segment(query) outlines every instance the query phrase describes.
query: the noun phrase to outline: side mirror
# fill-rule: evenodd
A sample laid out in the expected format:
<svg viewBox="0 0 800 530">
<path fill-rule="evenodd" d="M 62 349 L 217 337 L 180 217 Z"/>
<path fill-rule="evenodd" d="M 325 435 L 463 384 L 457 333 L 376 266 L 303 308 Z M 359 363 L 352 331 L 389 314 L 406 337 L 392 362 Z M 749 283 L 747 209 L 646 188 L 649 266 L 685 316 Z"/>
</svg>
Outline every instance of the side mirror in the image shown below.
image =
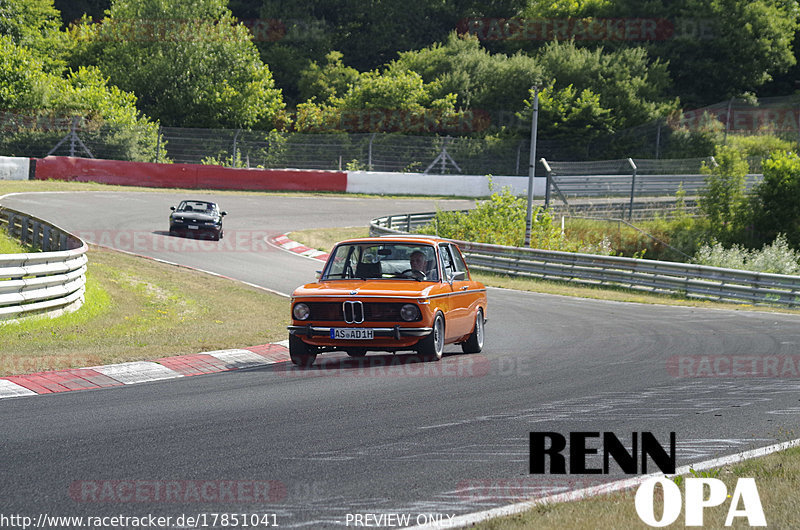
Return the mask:
<svg viewBox="0 0 800 530">
<path fill-rule="evenodd" d="M 175 206 L 171 206 L 170 209 L 171 211 L 175 211 L 176 209 L 176 207 Z"/>
<path fill-rule="evenodd" d="M 455 281 L 461 281 L 465 280 L 467 274 L 463 271 L 459 271 L 451 274 L 450 277 L 449 282 L 451 283 Z"/>
<path fill-rule="evenodd" d="M 227 214 L 227 212 L 226 211 L 222 211 L 221 214 L 221 216 L 226 216 Z"/>
<path fill-rule="evenodd" d="M 315 270 L 315 277 L 317 280 L 320 279 L 321 275 L 322 275 L 322 271 L 321 270 L 317 270 L 316 272 Z"/>
</svg>

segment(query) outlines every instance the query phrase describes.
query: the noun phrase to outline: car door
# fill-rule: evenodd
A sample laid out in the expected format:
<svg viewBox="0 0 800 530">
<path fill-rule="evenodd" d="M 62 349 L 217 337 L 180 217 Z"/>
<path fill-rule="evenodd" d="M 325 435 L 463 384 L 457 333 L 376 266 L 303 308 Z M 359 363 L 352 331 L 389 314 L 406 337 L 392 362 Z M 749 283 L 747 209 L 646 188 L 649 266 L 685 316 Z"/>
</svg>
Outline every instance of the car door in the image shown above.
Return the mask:
<svg viewBox="0 0 800 530">
<path fill-rule="evenodd" d="M 472 320 L 470 309 L 472 294 L 468 292 L 469 284 L 466 267 L 459 251 L 448 243 L 440 243 L 440 252 L 444 274 L 444 279 L 447 283 L 447 289 L 449 293 L 449 311 L 446 317 L 446 339 L 456 339 L 471 332 Z M 466 277 L 462 280 L 451 280 L 455 274 L 462 272 Z"/>
</svg>

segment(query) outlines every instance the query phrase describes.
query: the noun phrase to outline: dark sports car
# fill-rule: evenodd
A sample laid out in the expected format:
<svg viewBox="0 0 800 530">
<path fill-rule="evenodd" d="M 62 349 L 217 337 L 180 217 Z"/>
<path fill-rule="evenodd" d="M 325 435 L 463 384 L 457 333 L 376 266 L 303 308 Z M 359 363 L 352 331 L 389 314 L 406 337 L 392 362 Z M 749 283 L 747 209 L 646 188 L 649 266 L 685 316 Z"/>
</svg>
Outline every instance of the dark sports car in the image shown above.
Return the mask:
<svg viewBox="0 0 800 530">
<path fill-rule="evenodd" d="M 216 203 L 197 200 L 186 200 L 181 202 L 177 208 L 172 205 L 171 210 L 169 231 L 170 235 L 182 235 L 196 237 L 210 237 L 214 240 L 218 240 L 223 237 L 222 218 L 228 213 L 224 211 L 220 211 Z"/>
</svg>

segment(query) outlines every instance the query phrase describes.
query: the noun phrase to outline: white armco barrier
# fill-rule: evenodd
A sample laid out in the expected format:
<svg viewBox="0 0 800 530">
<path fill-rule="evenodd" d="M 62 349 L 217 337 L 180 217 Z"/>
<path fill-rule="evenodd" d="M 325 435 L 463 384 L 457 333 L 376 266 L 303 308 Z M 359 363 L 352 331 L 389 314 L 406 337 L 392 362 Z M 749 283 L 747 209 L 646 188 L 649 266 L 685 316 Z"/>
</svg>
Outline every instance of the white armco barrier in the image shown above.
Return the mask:
<svg viewBox="0 0 800 530">
<path fill-rule="evenodd" d="M 404 173 L 357 171 L 347 171 L 347 193 L 387 194 L 401 194 L 482 197 L 492 195 L 489 186 L 490 180 L 494 191 L 498 191 L 507 186 L 515 196 L 527 194 L 528 177 L 516 176 L 481 176 L 469 175 Z M 534 178 L 534 197 L 544 197 L 546 178 Z"/>
<path fill-rule="evenodd" d="M 30 159 L 22 157 L 4 157 L 0 156 L 0 180 L 28 180 L 29 178 Z"/>
</svg>

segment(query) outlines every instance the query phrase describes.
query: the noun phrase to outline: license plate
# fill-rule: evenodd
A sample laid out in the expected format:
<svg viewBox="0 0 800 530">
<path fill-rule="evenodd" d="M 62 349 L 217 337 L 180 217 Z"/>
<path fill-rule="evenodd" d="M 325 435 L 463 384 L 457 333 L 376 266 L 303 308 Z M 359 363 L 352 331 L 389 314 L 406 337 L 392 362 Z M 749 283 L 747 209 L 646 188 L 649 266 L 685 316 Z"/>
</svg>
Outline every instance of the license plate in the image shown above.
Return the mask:
<svg viewBox="0 0 800 530">
<path fill-rule="evenodd" d="M 196 230 L 200 228 L 198 226 L 194 226 L 190 225 L 189 224 L 188 229 L 192 230 Z"/>
<path fill-rule="evenodd" d="M 374 338 L 374 330 L 367 328 L 331 328 L 330 332 L 330 336 L 332 339 L 355 340 L 370 340 Z"/>
</svg>

